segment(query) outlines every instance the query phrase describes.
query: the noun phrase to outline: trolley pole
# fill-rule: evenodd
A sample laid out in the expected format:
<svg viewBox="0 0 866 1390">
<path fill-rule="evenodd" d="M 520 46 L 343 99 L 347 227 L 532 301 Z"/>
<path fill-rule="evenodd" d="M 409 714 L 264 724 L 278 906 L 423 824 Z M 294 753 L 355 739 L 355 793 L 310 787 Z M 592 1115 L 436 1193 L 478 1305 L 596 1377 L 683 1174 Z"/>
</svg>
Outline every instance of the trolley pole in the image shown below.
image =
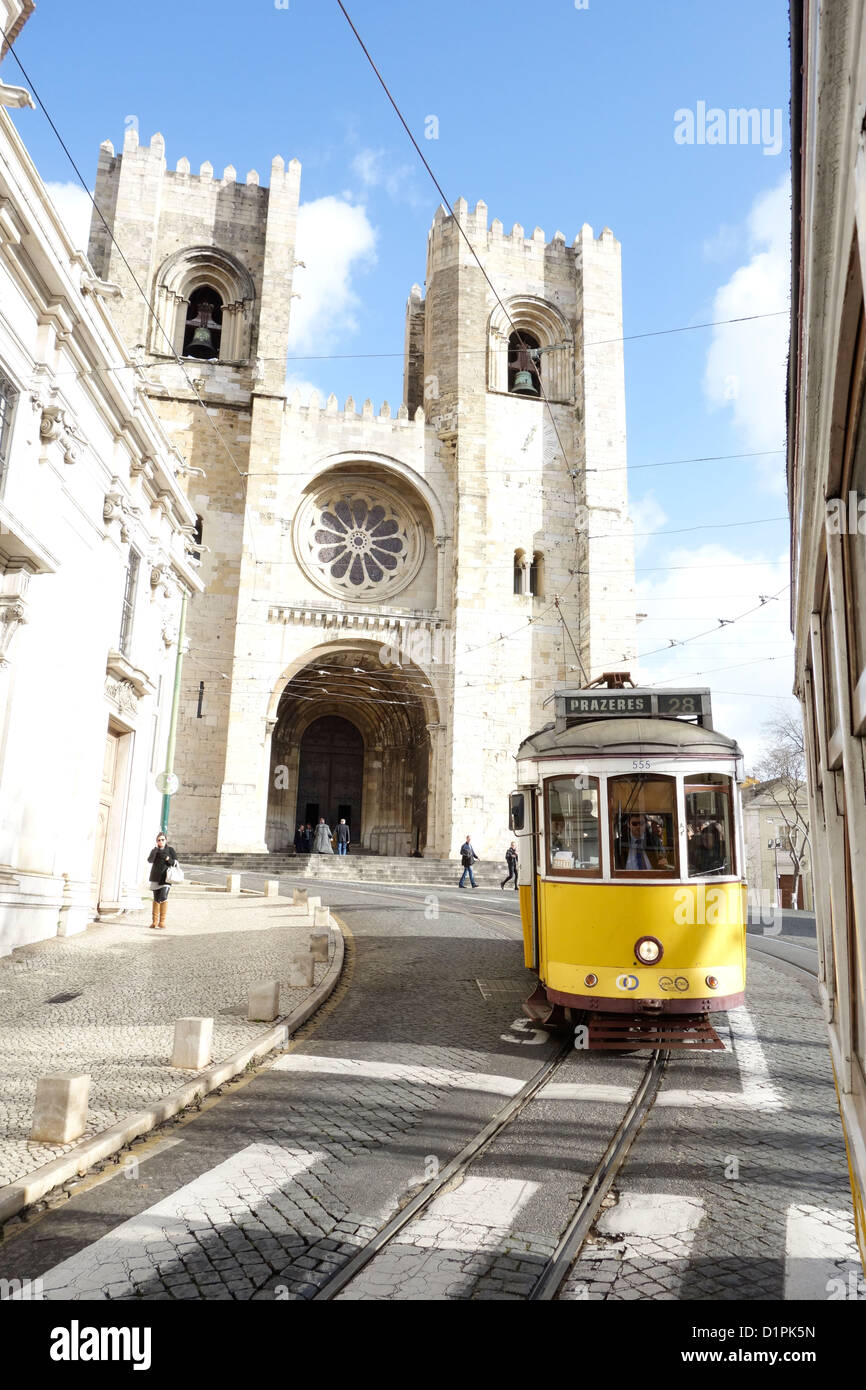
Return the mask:
<svg viewBox="0 0 866 1390">
<path fill-rule="evenodd" d="M 185 624 L 188 596 L 186 590 L 183 591 L 178 636 L 174 683 L 168 740 L 165 764 L 165 773 L 172 773 L 175 750 L 183 657 L 183 645 L 185 638 Z M 171 795 L 164 792 L 162 803 L 161 828 L 163 833 L 167 834 L 170 809 Z"/>
</svg>

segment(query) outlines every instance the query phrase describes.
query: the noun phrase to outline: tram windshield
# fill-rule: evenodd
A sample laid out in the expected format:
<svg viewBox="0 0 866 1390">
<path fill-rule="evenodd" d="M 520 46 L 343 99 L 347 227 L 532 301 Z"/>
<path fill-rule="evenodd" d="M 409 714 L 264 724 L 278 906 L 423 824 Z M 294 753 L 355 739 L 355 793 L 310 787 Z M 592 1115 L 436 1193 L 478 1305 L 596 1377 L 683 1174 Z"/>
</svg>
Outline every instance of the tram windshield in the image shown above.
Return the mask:
<svg viewBox="0 0 866 1390">
<path fill-rule="evenodd" d="M 546 783 L 546 822 L 549 870 L 555 872 L 599 873 L 598 780 L 581 775 L 573 775 L 549 779 Z"/>
<path fill-rule="evenodd" d="M 676 781 L 673 777 L 651 776 L 610 778 L 608 792 L 612 845 L 612 867 L 615 874 L 646 873 L 676 875 L 678 866 L 676 826 Z"/>
<path fill-rule="evenodd" d="M 689 877 L 698 877 L 732 875 L 734 871 L 734 853 L 731 823 L 731 783 L 728 777 L 709 773 L 685 777 L 685 802 Z"/>
</svg>

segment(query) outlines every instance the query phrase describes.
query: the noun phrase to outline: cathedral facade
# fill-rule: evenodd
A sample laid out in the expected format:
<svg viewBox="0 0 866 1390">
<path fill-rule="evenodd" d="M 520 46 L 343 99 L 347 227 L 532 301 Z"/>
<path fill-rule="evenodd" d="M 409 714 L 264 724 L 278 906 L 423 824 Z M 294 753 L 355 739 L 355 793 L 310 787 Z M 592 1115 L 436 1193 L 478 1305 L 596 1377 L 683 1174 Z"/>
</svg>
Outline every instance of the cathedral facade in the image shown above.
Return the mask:
<svg viewBox="0 0 866 1390">
<path fill-rule="evenodd" d="M 558 683 L 583 684 L 610 667 L 626 669 L 634 654 L 633 545 L 627 503 L 620 248 L 611 232 L 582 227 L 574 242 L 489 221 L 484 203 L 437 212 L 428 238 L 426 292 L 414 285 L 406 309 L 403 401 L 396 405 L 291 396 L 285 389 L 301 168 L 276 157 L 266 188 L 253 170 L 240 182 L 234 169 L 168 167 L 161 135 L 144 145 L 129 131 L 121 153 L 102 145 L 95 195 L 126 262 L 95 215 L 88 254 L 96 274 L 126 291 L 113 310 L 128 345 L 145 368 L 151 403 L 184 460 L 205 589 L 190 601 L 175 768 L 181 784 L 172 804 L 172 840 L 185 851 L 274 852 L 291 845 L 297 822 L 347 819 L 355 842 L 382 854 L 451 856 L 469 832 L 480 854 L 501 857 L 517 746 L 551 716 L 544 705 Z"/>
</svg>

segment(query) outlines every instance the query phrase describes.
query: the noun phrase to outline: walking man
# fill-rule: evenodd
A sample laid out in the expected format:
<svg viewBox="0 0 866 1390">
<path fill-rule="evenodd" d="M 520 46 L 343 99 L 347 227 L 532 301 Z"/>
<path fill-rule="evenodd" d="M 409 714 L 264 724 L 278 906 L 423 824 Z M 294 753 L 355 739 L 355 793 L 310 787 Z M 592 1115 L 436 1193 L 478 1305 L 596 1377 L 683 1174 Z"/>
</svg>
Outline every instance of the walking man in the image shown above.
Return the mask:
<svg viewBox="0 0 866 1390">
<path fill-rule="evenodd" d="M 313 853 L 328 854 L 333 854 L 333 848 L 331 842 L 331 833 L 330 829 L 323 818 L 320 817 L 315 833 L 313 844 Z"/>
<path fill-rule="evenodd" d="M 350 830 L 344 818 L 342 817 L 336 830 L 337 850 L 338 855 L 346 855 L 348 845 L 350 841 Z"/>
<path fill-rule="evenodd" d="M 514 886 L 515 892 L 518 888 L 518 861 L 519 857 L 516 842 L 512 841 L 506 852 L 506 863 L 508 870 L 508 874 L 505 880 L 501 881 L 501 890 L 514 877 Z"/>
<path fill-rule="evenodd" d="M 457 886 L 462 889 L 465 885 L 465 879 L 468 872 L 471 885 L 473 889 L 477 887 L 472 870 L 472 865 L 473 861 L 477 861 L 479 857 L 475 852 L 471 844 L 471 837 L 467 834 L 466 839 L 460 850 L 463 873 Z"/>
</svg>

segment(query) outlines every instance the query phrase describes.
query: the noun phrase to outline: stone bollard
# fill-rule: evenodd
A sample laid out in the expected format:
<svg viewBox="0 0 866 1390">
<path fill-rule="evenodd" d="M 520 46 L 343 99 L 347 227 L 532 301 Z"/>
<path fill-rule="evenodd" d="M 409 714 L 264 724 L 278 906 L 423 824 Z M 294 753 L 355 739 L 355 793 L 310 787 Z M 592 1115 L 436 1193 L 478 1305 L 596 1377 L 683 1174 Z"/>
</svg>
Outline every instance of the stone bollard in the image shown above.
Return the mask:
<svg viewBox="0 0 866 1390">
<path fill-rule="evenodd" d="M 295 888 L 293 891 L 293 905 L 306 907 L 308 902 L 308 890 L 303 888 Z"/>
<path fill-rule="evenodd" d="M 320 907 L 314 908 L 314 926 L 322 928 L 330 928 L 330 915 L 328 907 Z"/>
<path fill-rule="evenodd" d="M 307 907 L 310 912 L 314 911 L 316 908 L 321 907 L 321 897 L 318 895 L 308 896 L 307 901 Z"/>
<path fill-rule="evenodd" d="M 264 896 L 268 898 L 279 896 L 279 880 L 266 880 L 264 887 Z"/>
<path fill-rule="evenodd" d="M 314 982 L 314 957 L 310 954 L 293 957 L 289 959 L 287 970 L 287 982 L 290 987 L 294 988 L 311 987 Z"/>
<path fill-rule="evenodd" d="M 210 1064 L 212 1054 L 213 1018 L 190 1017 L 177 1020 L 175 1025 L 174 1046 L 170 1065 L 176 1069 L 199 1070 Z"/>
<path fill-rule="evenodd" d="M 270 1021 L 279 1016 L 280 985 L 278 981 L 268 981 L 259 983 L 251 989 L 248 998 L 248 1021 Z"/>
<path fill-rule="evenodd" d="M 226 878 L 226 892 L 232 894 L 240 894 L 241 874 L 229 874 Z"/>
<path fill-rule="evenodd" d="M 329 953 L 330 935 L 330 931 L 319 931 L 312 934 L 310 938 L 310 951 L 314 961 L 319 961 L 327 963 Z"/>
<path fill-rule="evenodd" d="M 68 1143 L 80 1137 L 85 1129 L 87 1121 L 90 1082 L 92 1077 L 88 1074 L 70 1072 L 53 1074 L 38 1079 L 30 1140 L 57 1144 Z"/>
</svg>

